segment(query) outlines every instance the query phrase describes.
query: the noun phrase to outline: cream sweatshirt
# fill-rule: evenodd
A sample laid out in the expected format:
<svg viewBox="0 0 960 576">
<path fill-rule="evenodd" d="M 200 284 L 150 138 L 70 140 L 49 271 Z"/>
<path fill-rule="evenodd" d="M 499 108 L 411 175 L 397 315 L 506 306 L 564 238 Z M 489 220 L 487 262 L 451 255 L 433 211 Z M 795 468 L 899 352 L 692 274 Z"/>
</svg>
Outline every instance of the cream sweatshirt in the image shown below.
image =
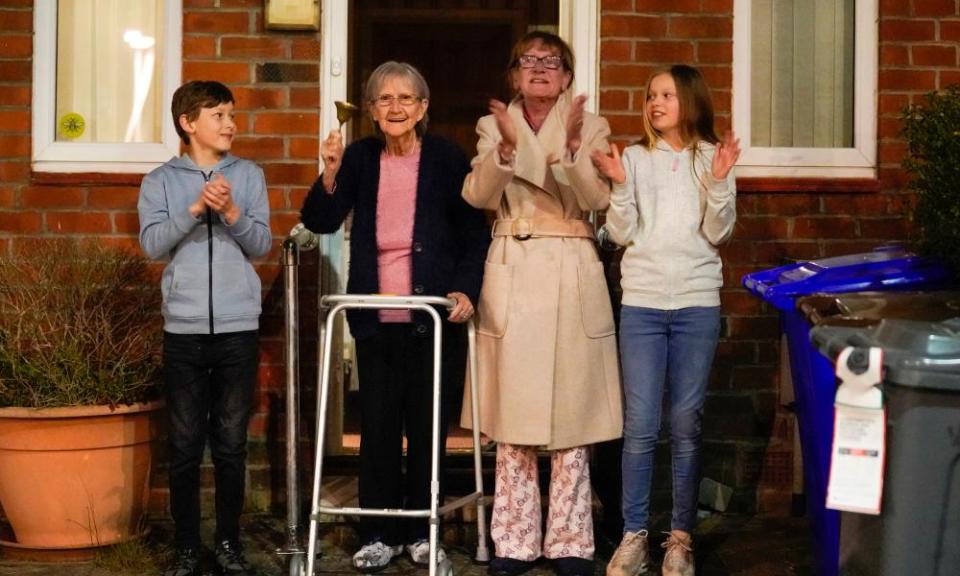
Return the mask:
<svg viewBox="0 0 960 576">
<path fill-rule="evenodd" d="M 638 145 L 626 147 L 622 157 L 626 178 L 624 183 L 613 187 L 605 226 L 609 239 L 626 248 L 621 264 L 623 305 L 670 310 L 694 306 L 716 306 L 720 305 L 719 290 L 723 282 L 720 257 L 716 248 L 731 236 L 736 218 L 734 173 L 732 169 L 726 180 L 714 181 L 710 169 L 715 147 L 707 143 L 700 143 L 695 166 L 692 166 L 690 149 L 676 151 L 660 140 L 652 151 Z"/>
</svg>

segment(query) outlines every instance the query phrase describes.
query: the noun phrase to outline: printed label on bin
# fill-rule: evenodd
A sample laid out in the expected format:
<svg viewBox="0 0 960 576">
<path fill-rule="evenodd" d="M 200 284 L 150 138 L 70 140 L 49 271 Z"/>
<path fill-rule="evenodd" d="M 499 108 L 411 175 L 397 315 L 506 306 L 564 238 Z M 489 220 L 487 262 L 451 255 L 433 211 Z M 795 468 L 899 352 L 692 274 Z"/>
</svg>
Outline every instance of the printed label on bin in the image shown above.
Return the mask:
<svg viewBox="0 0 960 576">
<path fill-rule="evenodd" d="M 885 414 L 882 391 L 878 388 L 882 377 L 882 350 L 878 348 L 860 348 L 848 347 L 841 352 L 836 362 L 836 374 L 840 381 L 835 401 L 835 421 L 826 507 L 830 509 L 878 515 L 881 507 L 885 453 Z"/>
</svg>

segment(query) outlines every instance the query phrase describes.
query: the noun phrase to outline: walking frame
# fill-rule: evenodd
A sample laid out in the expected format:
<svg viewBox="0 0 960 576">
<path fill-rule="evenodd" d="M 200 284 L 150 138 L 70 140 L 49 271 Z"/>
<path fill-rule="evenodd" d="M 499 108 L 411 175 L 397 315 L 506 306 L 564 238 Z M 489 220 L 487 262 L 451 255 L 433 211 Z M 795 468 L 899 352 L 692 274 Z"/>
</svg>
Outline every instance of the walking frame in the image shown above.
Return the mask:
<svg viewBox="0 0 960 576">
<path fill-rule="evenodd" d="M 306 551 L 300 545 L 298 472 L 297 461 L 297 425 L 299 421 L 297 341 L 297 267 L 299 263 L 298 250 L 310 250 L 317 245 L 316 237 L 306 233 L 299 224 L 283 244 L 282 262 L 284 266 L 287 382 L 287 544 L 277 553 L 291 556 L 289 576 L 314 576 L 318 551 L 317 542 L 321 515 L 339 515 L 429 518 L 429 576 L 448 576 L 452 575 L 449 560 L 438 566 L 439 525 L 441 516 L 475 502 L 478 540 L 475 560 L 486 563 L 489 559 L 484 504 L 479 423 L 479 404 L 476 384 L 471 386 L 475 491 L 442 506 L 439 502 L 439 455 L 440 421 L 442 319 L 434 306 L 454 308 L 456 300 L 435 296 L 329 295 L 320 297 L 319 314 L 317 420 L 310 520 Z M 431 495 L 429 509 L 381 509 L 322 506 L 320 494 L 322 475 L 334 323 L 338 314 L 349 309 L 402 309 L 423 311 L 430 315 L 434 325 L 433 344 L 434 349 L 432 430 Z M 474 323 L 470 320 L 467 324 L 468 338 L 468 366 L 471 383 L 477 382 L 476 335 Z"/>
</svg>

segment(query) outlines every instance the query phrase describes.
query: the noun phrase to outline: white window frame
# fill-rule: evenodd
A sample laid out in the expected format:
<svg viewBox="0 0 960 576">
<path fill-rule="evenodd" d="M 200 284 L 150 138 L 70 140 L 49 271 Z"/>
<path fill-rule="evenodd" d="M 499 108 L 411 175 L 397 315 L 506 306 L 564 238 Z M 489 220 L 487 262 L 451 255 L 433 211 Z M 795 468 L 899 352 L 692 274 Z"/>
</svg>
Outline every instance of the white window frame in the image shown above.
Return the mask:
<svg viewBox="0 0 960 576">
<path fill-rule="evenodd" d="M 161 143 L 77 143 L 56 141 L 57 0 L 38 0 L 34 5 L 34 32 L 32 119 L 32 169 L 36 172 L 79 173 L 146 173 L 179 153 L 179 138 L 171 121 L 165 113 L 161 125 Z M 168 109 L 173 93 L 181 82 L 182 0 L 166 0 L 164 22 L 164 48 L 160 59 L 160 96 L 164 113 Z"/>
<path fill-rule="evenodd" d="M 854 93 L 854 135 L 853 148 L 751 147 L 751 0 L 734 0 L 733 79 L 733 128 L 740 140 L 743 151 L 737 165 L 737 177 L 808 177 L 831 178 L 877 178 L 877 87 L 878 65 L 878 0 L 855 0 Z"/>
</svg>

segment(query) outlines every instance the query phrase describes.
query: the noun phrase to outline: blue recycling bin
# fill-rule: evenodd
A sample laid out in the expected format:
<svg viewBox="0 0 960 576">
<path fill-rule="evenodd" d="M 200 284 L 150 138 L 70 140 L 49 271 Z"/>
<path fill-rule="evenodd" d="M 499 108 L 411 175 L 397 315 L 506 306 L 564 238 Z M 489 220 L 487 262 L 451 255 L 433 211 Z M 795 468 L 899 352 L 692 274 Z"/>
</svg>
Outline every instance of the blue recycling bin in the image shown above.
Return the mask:
<svg viewBox="0 0 960 576">
<path fill-rule="evenodd" d="M 786 339 L 795 396 L 795 411 L 798 423 L 803 464 L 807 511 L 810 520 L 817 573 L 821 576 L 834 576 L 838 575 L 840 528 L 838 512 L 825 508 L 833 428 L 833 403 L 836 390 L 834 368 L 810 342 L 811 323 L 797 306 L 797 300 L 804 296 L 820 293 L 844 293 L 865 291 L 916 290 L 937 288 L 948 284 L 952 276 L 951 270 L 939 260 L 918 256 L 898 246 L 878 248 L 872 252 L 855 254 L 798 263 L 753 273 L 743 277 L 742 282 L 747 290 L 774 306 L 780 313 L 781 327 Z"/>
</svg>

